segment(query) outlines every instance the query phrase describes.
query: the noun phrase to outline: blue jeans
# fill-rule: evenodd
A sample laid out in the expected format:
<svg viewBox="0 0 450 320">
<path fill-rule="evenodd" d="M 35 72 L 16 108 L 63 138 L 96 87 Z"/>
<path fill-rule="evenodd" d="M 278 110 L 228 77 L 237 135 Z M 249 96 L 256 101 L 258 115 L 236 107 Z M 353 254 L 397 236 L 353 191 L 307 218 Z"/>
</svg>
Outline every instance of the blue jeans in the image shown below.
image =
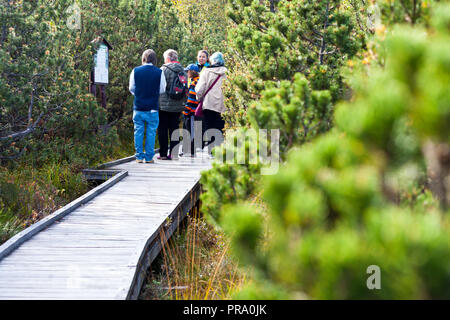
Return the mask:
<svg viewBox="0 0 450 320">
<path fill-rule="evenodd" d="M 141 111 L 133 110 L 134 136 L 134 140 L 137 160 L 144 160 L 148 161 L 152 160 L 155 154 L 154 149 L 155 143 L 156 131 L 158 127 L 159 121 L 159 117 L 158 112 Z M 144 139 L 144 134 L 145 130 L 147 131 L 146 135 L 145 144 L 145 153 L 143 149 Z"/>
</svg>

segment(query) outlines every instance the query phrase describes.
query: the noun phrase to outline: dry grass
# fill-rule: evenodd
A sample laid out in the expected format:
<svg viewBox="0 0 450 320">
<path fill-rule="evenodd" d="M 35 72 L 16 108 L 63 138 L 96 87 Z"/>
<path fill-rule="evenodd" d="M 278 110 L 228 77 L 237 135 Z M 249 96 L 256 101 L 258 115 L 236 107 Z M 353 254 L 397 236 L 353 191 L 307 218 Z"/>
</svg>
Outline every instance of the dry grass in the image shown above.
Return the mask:
<svg viewBox="0 0 450 320">
<path fill-rule="evenodd" d="M 148 277 L 147 282 L 141 295 L 141 299 L 163 299 L 186 300 L 220 300 L 231 299 L 234 292 L 246 282 L 248 275 L 238 268 L 237 264 L 229 254 L 229 243 L 223 234 L 212 227 L 200 216 L 198 210 L 194 209 L 187 218 L 186 226 L 179 229 L 163 247 L 160 256 L 152 266 L 153 268 Z"/>
</svg>

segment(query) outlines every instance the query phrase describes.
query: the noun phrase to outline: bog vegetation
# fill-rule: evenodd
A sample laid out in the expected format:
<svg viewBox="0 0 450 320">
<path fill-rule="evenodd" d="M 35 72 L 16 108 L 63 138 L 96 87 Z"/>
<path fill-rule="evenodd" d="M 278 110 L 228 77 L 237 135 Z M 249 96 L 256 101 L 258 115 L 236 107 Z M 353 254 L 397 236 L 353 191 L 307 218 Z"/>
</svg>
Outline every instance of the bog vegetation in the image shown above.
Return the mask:
<svg viewBox="0 0 450 320">
<path fill-rule="evenodd" d="M 225 89 L 227 112 L 224 116 L 228 133 L 246 135 L 250 130 L 277 129 L 280 134 L 280 171 L 274 175 L 261 176 L 262 163 L 235 164 L 215 162 L 212 169 L 202 175 L 202 208 L 210 225 L 228 236 L 221 245 L 230 245 L 233 260 L 252 275 L 252 282 L 229 278 L 230 290 L 214 291 L 210 283 L 230 275 L 230 264 L 213 263 L 213 276 L 206 281 L 166 263 L 167 285 L 181 288 L 203 280 L 207 285 L 196 291 L 174 291 L 167 295 L 173 298 L 213 297 L 212 291 L 222 298 L 321 298 L 342 299 L 365 298 L 450 298 L 450 148 L 449 144 L 450 100 L 450 4 L 443 0 L 295 0 L 127 1 L 76 1 L 81 11 L 81 30 L 66 27 L 73 1 L 20 1 L 2 0 L 0 7 L 0 241 L 4 241 L 16 232 L 87 190 L 79 169 L 132 153 L 131 98 L 127 91 L 129 71 L 140 62 L 140 54 L 147 48 L 154 48 L 161 62 L 163 51 L 171 47 L 178 51 L 183 64 L 194 62 L 199 49 L 224 52 L 229 71 Z M 101 35 L 112 45 L 107 109 L 102 108 L 98 100 L 87 92 L 93 49 L 91 41 Z M 372 265 L 380 266 L 382 290 L 368 290 L 366 269 Z M 234 140 L 230 139 L 214 152 L 219 159 L 234 148 Z M 209 259 L 228 259 L 228 252 L 215 248 Z M 247 134 L 246 154 L 254 141 Z M 177 257 L 177 246 L 167 247 Z"/>
<path fill-rule="evenodd" d="M 184 65 L 195 61 L 198 48 L 217 50 L 225 36 L 218 11 L 223 1 L 209 1 L 199 5 L 192 1 L 184 3 L 181 11 L 171 0 L 119 1 L 75 1 L 69 0 L 57 1 L 47 0 L 23 1 L 1 0 L 0 5 L 0 234 L 0 244 L 25 227 L 86 192 L 88 185 L 82 178 L 81 169 L 133 154 L 132 96 L 128 93 L 128 78 L 132 68 L 139 65 L 142 52 L 147 48 L 154 48 L 162 65 L 162 53 L 169 48 L 177 49 Z M 107 89 L 107 108 L 103 108 L 97 99 L 89 93 L 89 76 L 96 47 L 90 43 L 98 37 L 104 37 L 114 47 L 110 54 L 110 77 Z M 217 30 L 209 30 L 205 21 L 213 13 L 217 20 Z M 77 23 L 76 9 L 81 15 Z M 196 12 L 201 13 L 200 18 L 192 14 Z"/>
<path fill-rule="evenodd" d="M 450 119 L 449 58 L 450 5 L 442 1 L 298 1 L 276 1 L 273 6 L 257 1 L 230 1 L 228 14 L 234 25 L 228 34 L 229 54 L 234 60 L 228 93 L 229 104 L 228 124 L 242 131 L 259 128 L 280 130 L 281 169 L 276 175 L 266 176 L 259 175 L 261 165 L 247 164 L 215 164 L 213 169 L 201 176 L 205 191 L 202 198 L 209 220 L 230 235 L 233 252 L 242 265 L 254 271 L 254 281 L 234 296 L 240 298 L 289 298 L 361 299 L 450 298 L 449 163 L 450 156 L 448 123 Z M 366 269 L 374 264 L 381 269 L 381 290 L 368 290 Z M 219 159 L 235 146 L 233 140 L 215 152 Z M 255 206 L 251 196 L 259 197 L 263 205 Z"/>
</svg>

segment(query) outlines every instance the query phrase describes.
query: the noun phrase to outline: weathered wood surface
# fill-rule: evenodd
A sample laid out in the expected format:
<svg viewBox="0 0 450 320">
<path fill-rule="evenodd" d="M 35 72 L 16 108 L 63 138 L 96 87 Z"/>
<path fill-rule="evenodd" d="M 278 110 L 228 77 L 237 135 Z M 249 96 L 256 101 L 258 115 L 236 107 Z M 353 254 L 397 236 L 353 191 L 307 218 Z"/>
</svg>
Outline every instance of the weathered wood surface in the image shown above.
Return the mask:
<svg viewBox="0 0 450 320">
<path fill-rule="evenodd" d="M 116 179 L 116 183 L 106 188 L 102 185 L 88 198 L 78 203 L 67 212 L 48 219 L 38 227 L 33 226 L 16 236 L 0 247 L 0 299 L 136 299 L 143 283 L 146 269 L 160 251 L 162 239 L 168 239 L 189 210 L 195 205 L 200 193 L 199 177 L 201 171 L 210 168 L 210 161 L 206 152 L 200 152 L 196 158 L 181 157 L 177 160 L 167 161 L 156 160 L 154 164 L 137 164 L 133 157 L 101 167 L 121 173 L 120 180 L 118 174 L 109 180 Z"/>
</svg>

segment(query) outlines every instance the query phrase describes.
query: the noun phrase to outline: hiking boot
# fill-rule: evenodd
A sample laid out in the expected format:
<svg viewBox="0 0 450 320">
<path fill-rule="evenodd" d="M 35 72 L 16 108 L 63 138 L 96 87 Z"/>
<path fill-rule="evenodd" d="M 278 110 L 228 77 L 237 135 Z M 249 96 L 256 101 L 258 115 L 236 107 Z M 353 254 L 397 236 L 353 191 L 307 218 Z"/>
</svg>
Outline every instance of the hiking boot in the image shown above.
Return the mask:
<svg viewBox="0 0 450 320">
<path fill-rule="evenodd" d="M 136 162 L 138 163 L 142 163 L 145 161 L 142 159 L 136 159 Z"/>
<path fill-rule="evenodd" d="M 145 163 L 150 163 L 150 164 L 154 163 L 154 160 L 145 160 Z"/>
</svg>

